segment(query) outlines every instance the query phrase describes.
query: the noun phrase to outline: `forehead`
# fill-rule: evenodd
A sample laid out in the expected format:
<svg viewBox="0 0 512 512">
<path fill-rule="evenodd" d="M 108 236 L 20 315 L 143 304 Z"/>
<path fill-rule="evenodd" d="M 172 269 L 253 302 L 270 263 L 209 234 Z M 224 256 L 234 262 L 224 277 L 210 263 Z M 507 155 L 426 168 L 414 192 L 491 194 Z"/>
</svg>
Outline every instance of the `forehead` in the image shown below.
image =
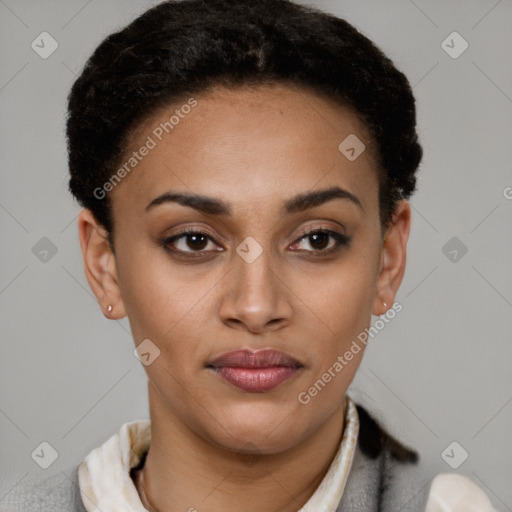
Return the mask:
<svg viewBox="0 0 512 512">
<path fill-rule="evenodd" d="M 134 207 L 146 206 L 151 200 L 168 190 L 178 190 L 221 197 L 241 208 L 260 201 L 273 202 L 311 189 L 341 186 L 359 197 L 365 208 L 371 209 L 371 203 L 377 199 L 377 176 L 372 155 L 372 145 L 364 127 L 352 110 L 309 91 L 280 85 L 254 87 L 218 88 L 210 92 L 191 96 L 161 108 L 139 124 L 131 134 L 123 165 L 131 159 L 134 166 L 112 193 L 114 205 L 125 202 Z"/>
</svg>

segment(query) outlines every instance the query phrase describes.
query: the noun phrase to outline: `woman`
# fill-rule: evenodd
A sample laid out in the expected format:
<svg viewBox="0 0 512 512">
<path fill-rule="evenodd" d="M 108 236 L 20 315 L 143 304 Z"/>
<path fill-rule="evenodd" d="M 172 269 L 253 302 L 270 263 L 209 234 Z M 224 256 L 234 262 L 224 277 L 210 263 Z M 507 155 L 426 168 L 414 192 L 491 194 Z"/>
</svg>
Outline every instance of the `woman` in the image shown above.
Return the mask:
<svg viewBox="0 0 512 512">
<path fill-rule="evenodd" d="M 84 207 L 78 223 L 86 277 L 107 319 L 129 318 L 137 353 L 147 374 L 151 420 L 132 421 L 85 458 L 77 469 L 78 487 L 68 481 L 40 486 L 25 498 L 25 510 L 36 510 L 167 511 L 343 512 L 361 510 L 494 510 L 485 494 L 467 478 L 443 473 L 425 482 L 413 471 L 418 455 L 389 434 L 346 394 L 364 354 L 372 314 L 388 318 L 402 307 L 394 300 L 404 274 L 411 213 L 407 200 L 414 191 L 422 150 L 417 137 L 414 99 L 407 79 L 380 50 L 346 21 L 286 0 L 189 0 L 159 4 L 98 46 L 71 90 L 67 128 L 71 191 Z"/>
</svg>

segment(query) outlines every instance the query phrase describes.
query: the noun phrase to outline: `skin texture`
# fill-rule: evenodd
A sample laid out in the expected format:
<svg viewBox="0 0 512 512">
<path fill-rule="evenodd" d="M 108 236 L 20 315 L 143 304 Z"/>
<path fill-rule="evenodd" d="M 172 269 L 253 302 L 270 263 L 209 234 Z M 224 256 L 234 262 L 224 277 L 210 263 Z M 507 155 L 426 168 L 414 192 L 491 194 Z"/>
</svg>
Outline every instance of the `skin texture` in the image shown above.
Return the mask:
<svg viewBox="0 0 512 512">
<path fill-rule="evenodd" d="M 149 510 L 234 510 L 280 512 L 297 511 L 315 491 L 337 451 L 343 430 L 343 399 L 361 361 L 364 349 L 306 406 L 296 396 L 309 388 L 349 347 L 358 334 L 370 325 L 371 315 L 382 315 L 392 305 L 404 274 L 410 223 L 410 205 L 403 199 L 383 240 L 380 232 L 377 176 L 368 138 L 353 112 L 309 91 L 274 85 L 215 90 L 195 97 L 197 104 L 112 192 L 115 255 L 111 252 L 105 231 L 86 209 L 79 216 L 79 231 L 87 279 L 106 317 L 116 319 L 128 315 L 136 345 L 149 338 L 162 352 L 146 369 L 153 437 L 143 473 Z M 248 393 L 235 388 L 205 366 L 207 362 L 225 352 L 241 349 L 276 348 L 297 359 L 304 367 L 290 379 L 267 393 Z M 201 194 L 223 200 L 231 206 L 232 216 L 206 214 L 170 201 L 145 210 L 150 202 L 167 191 Z M 297 195 L 338 186 L 358 197 L 362 208 L 345 199 L 334 199 L 304 211 L 282 214 L 283 201 Z M 128 154 L 141 146 L 159 123 L 168 119 L 179 105 L 168 105 L 139 125 L 132 135 Z M 184 227 L 206 230 L 209 236 L 199 248 L 186 236 L 168 245 L 188 252 L 182 257 L 168 251 L 161 243 Z M 351 242 L 328 256 L 321 253 L 338 244 L 333 237 L 317 241 L 303 234 L 321 228 L 347 235 Z M 350 162 L 337 147 L 351 133 L 367 144 L 367 150 Z M 259 257 L 249 264 L 235 250 L 249 236 L 263 248 Z"/>
</svg>

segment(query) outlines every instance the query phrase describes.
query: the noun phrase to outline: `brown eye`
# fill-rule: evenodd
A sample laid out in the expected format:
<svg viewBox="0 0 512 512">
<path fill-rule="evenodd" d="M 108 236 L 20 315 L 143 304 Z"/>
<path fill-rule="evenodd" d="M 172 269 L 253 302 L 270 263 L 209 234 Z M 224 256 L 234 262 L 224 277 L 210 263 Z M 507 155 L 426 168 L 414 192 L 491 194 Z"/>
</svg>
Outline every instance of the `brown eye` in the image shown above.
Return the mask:
<svg viewBox="0 0 512 512">
<path fill-rule="evenodd" d="M 317 250 L 323 250 L 328 246 L 331 235 L 324 232 L 316 232 L 308 236 L 309 242 L 312 247 Z"/>
<path fill-rule="evenodd" d="M 302 244 L 306 246 L 306 249 L 298 249 L 307 252 L 325 254 L 330 254 L 337 251 L 343 246 L 348 246 L 350 241 L 349 237 L 335 231 L 324 229 L 316 229 L 306 233 L 296 242 L 292 245 L 293 249 Z M 311 249 L 307 249 L 308 245 Z"/>
<path fill-rule="evenodd" d="M 207 245 L 208 239 L 205 235 L 201 234 L 189 234 L 184 236 L 186 243 L 188 247 L 194 250 L 200 250 L 204 249 Z"/>
<path fill-rule="evenodd" d="M 190 254 L 197 253 L 200 255 L 204 252 L 219 251 L 218 247 L 210 235 L 206 232 L 195 230 L 185 230 L 180 233 L 165 239 L 162 244 L 166 249 L 174 253 Z M 209 251 L 206 251 L 208 244 L 212 245 Z"/>
</svg>

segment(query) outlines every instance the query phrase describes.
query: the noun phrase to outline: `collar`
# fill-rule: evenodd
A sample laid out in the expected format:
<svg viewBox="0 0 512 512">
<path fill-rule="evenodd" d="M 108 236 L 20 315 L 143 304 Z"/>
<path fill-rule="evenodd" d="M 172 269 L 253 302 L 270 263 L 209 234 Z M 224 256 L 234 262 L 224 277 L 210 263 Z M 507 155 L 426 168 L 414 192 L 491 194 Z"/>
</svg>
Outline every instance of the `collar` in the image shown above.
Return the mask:
<svg viewBox="0 0 512 512">
<path fill-rule="evenodd" d="M 78 480 L 84 506 L 87 512 L 113 512 L 121 510 L 128 512 L 147 512 L 141 501 L 136 488 L 130 476 L 130 470 L 137 466 L 149 448 L 151 440 L 151 425 L 150 420 L 145 419 L 124 423 L 118 431 L 104 443 L 90 452 L 78 466 Z M 335 512 L 340 502 L 353 461 L 359 429 L 359 421 L 356 406 L 347 394 L 345 395 L 345 407 L 344 430 L 341 442 L 336 454 L 326 474 L 318 487 L 305 505 L 297 512 L 305 512 L 313 510 L 317 512 Z"/>
</svg>

